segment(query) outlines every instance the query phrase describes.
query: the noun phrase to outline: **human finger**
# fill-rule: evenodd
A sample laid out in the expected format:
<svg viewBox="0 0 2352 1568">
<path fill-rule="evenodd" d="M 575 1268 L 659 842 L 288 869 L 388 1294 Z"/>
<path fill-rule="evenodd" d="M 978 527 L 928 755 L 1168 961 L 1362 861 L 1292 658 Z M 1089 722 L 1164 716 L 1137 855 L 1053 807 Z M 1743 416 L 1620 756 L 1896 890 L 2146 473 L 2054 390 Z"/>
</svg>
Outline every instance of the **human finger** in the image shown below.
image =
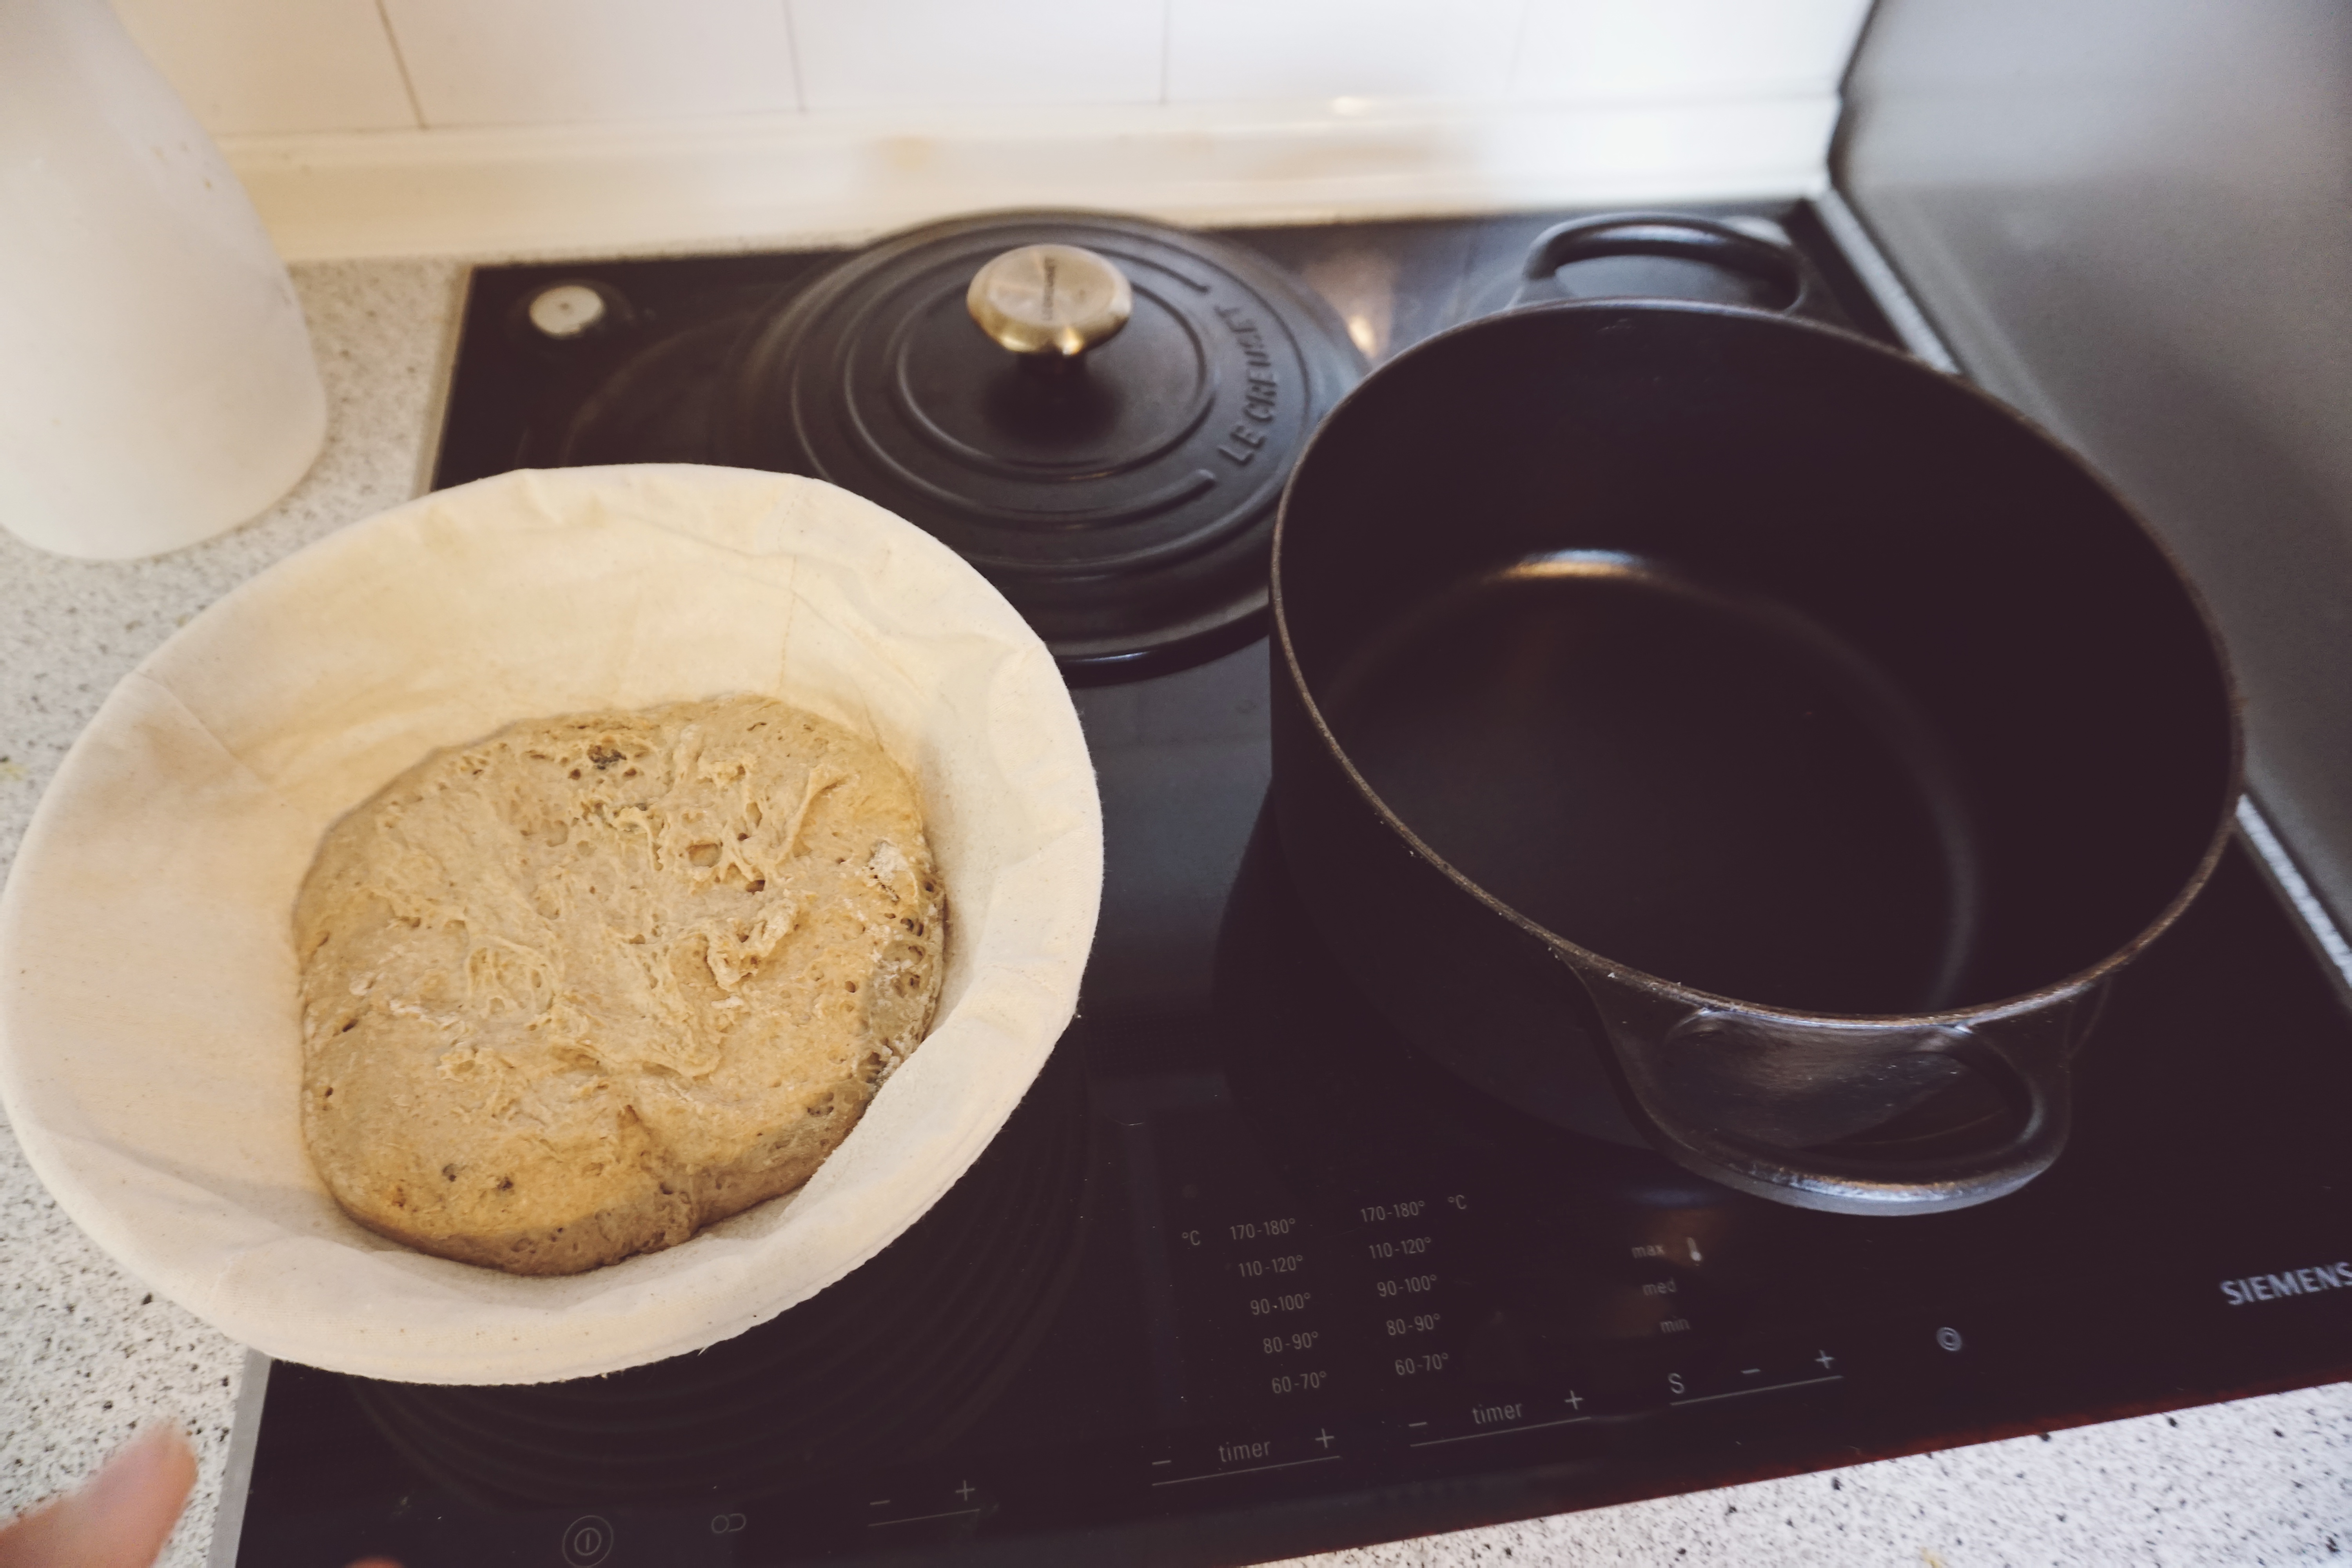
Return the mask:
<svg viewBox="0 0 2352 1568">
<path fill-rule="evenodd" d="M 195 1478 L 193 1455 L 176 1426 L 166 1424 L 143 1429 L 84 1486 L 0 1530 L 0 1568 L 149 1568 L 173 1528 Z"/>
</svg>

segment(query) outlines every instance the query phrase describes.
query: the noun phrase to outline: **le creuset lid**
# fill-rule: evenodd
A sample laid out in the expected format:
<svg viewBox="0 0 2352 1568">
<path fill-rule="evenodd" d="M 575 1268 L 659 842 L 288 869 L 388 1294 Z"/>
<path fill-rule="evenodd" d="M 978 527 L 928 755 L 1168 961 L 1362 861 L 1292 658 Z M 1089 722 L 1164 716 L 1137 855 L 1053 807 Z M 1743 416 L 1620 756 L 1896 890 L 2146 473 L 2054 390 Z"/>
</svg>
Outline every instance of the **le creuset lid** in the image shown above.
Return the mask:
<svg viewBox="0 0 2352 1568">
<path fill-rule="evenodd" d="M 1138 218 L 1036 211 L 957 220 L 912 230 L 853 256 L 778 309 L 743 339 L 729 374 L 718 426 L 721 461 L 806 473 L 843 485 L 919 524 L 977 566 L 1034 625 L 1069 673 L 1132 672 L 1202 658 L 1254 636 L 1265 606 L 1265 565 L 1276 504 L 1306 436 L 1364 369 L 1334 312 L 1268 261 L 1215 240 Z M 1058 287 L 1081 310 L 1055 331 L 1040 327 Z"/>
</svg>

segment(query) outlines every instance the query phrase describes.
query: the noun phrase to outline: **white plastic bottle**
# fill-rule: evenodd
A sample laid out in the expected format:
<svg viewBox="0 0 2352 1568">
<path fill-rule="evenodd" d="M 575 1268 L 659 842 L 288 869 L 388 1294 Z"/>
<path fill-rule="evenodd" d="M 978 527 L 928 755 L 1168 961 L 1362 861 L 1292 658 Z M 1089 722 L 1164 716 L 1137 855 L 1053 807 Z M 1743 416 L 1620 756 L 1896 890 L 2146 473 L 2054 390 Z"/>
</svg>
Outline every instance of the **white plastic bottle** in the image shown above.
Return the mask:
<svg viewBox="0 0 2352 1568">
<path fill-rule="evenodd" d="M 257 514 L 300 479 L 324 444 L 326 402 L 297 296 L 250 202 L 205 132 L 131 40 L 105 0 L 0 0 L 0 526 L 39 547 L 70 556 L 121 559 L 153 554 L 206 539 Z"/>
</svg>

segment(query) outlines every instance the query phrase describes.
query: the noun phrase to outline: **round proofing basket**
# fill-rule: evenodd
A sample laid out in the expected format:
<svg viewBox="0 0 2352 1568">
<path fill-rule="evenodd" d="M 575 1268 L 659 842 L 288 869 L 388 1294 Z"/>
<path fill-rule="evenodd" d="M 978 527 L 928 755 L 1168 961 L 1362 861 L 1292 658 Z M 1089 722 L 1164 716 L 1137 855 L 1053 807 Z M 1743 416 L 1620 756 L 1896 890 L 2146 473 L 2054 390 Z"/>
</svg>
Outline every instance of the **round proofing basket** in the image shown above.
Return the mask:
<svg viewBox="0 0 2352 1568">
<path fill-rule="evenodd" d="M 126 1268 L 227 1334 L 280 1359 L 372 1377 L 422 1383 L 527 1383 L 597 1374 L 696 1350 L 759 1324 L 843 1277 L 898 1237 L 967 1170 L 1017 1104 L 1071 1016 L 1100 900 L 1099 805 L 1076 712 L 1045 647 L 997 593 L 950 551 L 893 515 L 822 481 L 722 468 L 646 466 L 514 473 L 427 497 L 351 527 L 283 562 L 200 615 L 123 679 L 68 754 L 37 810 L 0 902 L 0 1099 L 31 1163 L 65 1211 Z M 341 1212 L 311 1168 L 299 1132 L 300 1045 L 290 910 L 326 827 L 426 753 L 530 717 L 748 693 L 772 695 L 873 735 L 917 780 L 950 905 L 946 975 L 934 1030 L 808 1184 L 667 1249 L 569 1278 L 520 1278 L 424 1255 L 366 1232 Z"/>
</svg>

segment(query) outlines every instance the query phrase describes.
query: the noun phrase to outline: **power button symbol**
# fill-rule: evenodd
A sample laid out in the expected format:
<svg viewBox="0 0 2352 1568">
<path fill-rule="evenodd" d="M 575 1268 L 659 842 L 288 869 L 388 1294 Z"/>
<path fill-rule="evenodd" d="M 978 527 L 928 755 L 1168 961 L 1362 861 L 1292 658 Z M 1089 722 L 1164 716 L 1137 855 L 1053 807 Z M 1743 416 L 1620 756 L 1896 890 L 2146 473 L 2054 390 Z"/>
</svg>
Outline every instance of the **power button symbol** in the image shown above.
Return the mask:
<svg viewBox="0 0 2352 1568">
<path fill-rule="evenodd" d="M 1959 1352 L 1964 1347 L 1964 1341 L 1958 1331 L 1949 1327 L 1941 1327 L 1936 1332 L 1936 1342 L 1941 1349 L 1948 1352 Z"/>
<path fill-rule="evenodd" d="M 584 1516 L 567 1525 L 562 1540 L 562 1556 L 571 1568 L 597 1568 L 610 1554 L 614 1542 L 614 1531 L 609 1522 L 598 1516 Z"/>
</svg>

